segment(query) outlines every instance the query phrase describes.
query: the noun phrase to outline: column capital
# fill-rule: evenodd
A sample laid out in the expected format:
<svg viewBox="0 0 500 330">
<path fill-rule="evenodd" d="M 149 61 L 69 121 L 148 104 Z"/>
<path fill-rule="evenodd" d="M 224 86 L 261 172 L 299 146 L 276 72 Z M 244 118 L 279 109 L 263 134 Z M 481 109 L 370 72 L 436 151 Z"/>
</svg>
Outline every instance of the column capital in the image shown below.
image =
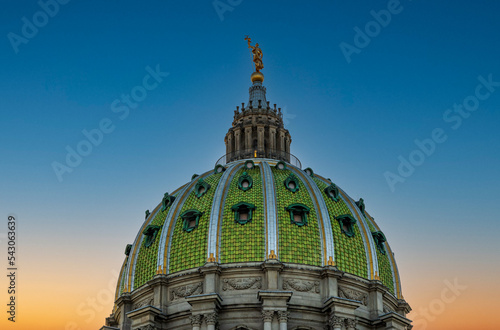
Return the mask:
<svg viewBox="0 0 500 330">
<path fill-rule="evenodd" d="M 286 311 L 277 311 L 278 317 L 279 322 L 282 323 L 287 323 L 288 321 L 289 315 L 290 317 L 290 312 Z"/>
<path fill-rule="evenodd" d="M 347 330 L 354 330 L 356 329 L 357 321 L 356 319 L 352 318 L 347 318 L 346 321 Z"/>
<path fill-rule="evenodd" d="M 215 312 L 211 313 L 209 313 L 204 315 L 205 323 L 206 321 L 207 325 L 215 325 L 217 322 L 218 318 L 218 314 Z"/>
<path fill-rule="evenodd" d="M 329 325 L 333 328 L 341 328 L 344 324 L 345 320 L 346 319 L 335 315 L 331 315 L 330 319 L 329 320 Z"/>
<path fill-rule="evenodd" d="M 262 318 L 264 322 L 272 322 L 273 317 L 274 315 L 274 311 L 272 310 L 262 310 Z"/>
<path fill-rule="evenodd" d="M 202 322 L 202 315 L 191 315 L 189 318 L 191 325 L 194 326 L 200 327 Z"/>
</svg>

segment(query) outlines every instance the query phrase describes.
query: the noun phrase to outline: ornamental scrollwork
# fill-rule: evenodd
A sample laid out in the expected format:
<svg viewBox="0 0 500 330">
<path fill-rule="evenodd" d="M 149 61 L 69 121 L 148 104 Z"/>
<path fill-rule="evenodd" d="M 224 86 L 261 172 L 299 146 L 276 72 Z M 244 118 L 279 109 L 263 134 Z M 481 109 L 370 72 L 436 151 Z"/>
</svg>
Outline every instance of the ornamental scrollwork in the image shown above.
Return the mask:
<svg viewBox="0 0 500 330">
<path fill-rule="evenodd" d="M 224 283 L 223 288 L 224 291 L 229 290 L 234 290 L 257 289 L 261 289 L 262 285 L 262 278 L 260 277 L 249 277 L 251 278 L 246 278 L 234 279 L 232 278 L 223 280 Z"/>
<path fill-rule="evenodd" d="M 319 285 L 319 281 L 308 281 L 304 280 L 288 279 L 284 279 L 283 284 L 283 289 L 286 290 L 292 289 L 296 291 L 303 292 L 309 292 L 320 293 Z"/>
<path fill-rule="evenodd" d="M 177 287 L 172 289 L 171 291 L 170 300 L 172 301 L 189 296 L 203 293 L 203 282 L 199 282 L 194 284 Z"/>
<path fill-rule="evenodd" d="M 348 288 L 339 286 L 338 288 L 339 296 L 339 297 L 354 300 L 360 301 L 362 304 L 366 306 L 368 302 L 368 294 Z"/>
<path fill-rule="evenodd" d="M 134 304 L 132 308 L 132 310 L 133 310 L 146 306 L 150 305 L 153 306 L 153 298 L 149 299 L 145 299 Z"/>
</svg>

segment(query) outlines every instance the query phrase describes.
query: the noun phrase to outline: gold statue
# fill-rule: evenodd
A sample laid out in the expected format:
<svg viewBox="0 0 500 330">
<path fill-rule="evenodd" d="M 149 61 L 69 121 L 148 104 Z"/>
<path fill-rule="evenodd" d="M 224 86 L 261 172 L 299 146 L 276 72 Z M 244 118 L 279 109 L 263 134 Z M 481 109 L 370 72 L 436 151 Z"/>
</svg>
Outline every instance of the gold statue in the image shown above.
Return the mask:
<svg viewBox="0 0 500 330">
<path fill-rule="evenodd" d="M 248 41 L 248 48 L 250 48 L 253 55 L 253 61 L 255 65 L 256 72 L 260 72 L 260 70 L 264 68 L 264 66 L 262 60 L 263 54 L 260 48 L 259 49 L 259 45 L 257 42 L 254 47 L 251 44 L 251 40 L 248 35 L 244 39 Z"/>
</svg>

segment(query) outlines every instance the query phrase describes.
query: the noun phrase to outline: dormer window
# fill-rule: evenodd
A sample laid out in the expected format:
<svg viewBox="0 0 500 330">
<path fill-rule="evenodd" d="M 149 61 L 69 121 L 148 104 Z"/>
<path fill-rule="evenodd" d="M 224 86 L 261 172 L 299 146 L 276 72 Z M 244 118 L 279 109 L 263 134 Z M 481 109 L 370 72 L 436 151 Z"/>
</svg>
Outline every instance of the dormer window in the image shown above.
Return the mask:
<svg viewBox="0 0 500 330">
<path fill-rule="evenodd" d="M 339 224 L 342 232 L 349 237 L 353 237 L 354 235 L 354 225 L 357 221 L 351 215 L 345 214 L 346 215 L 341 215 L 335 218 L 339 221 Z"/>
<path fill-rule="evenodd" d="M 200 178 L 195 186 L 194 190 L 195 192 L 196 197 L 200 198 L 202 196 L 209 190 L 211 186 L 201 178 Z"/>
<path fill-rule="evenodd" d="M 146 247 L 150 247 L 153 243 L 156 237 L 159 230 L 160 230 L 161 226 L 153 225 L 149 225 L 144 229 L 143 234 L 145 235 L 144 240 L 144 246 Z"/>
<path fill-rule="evenodd" d="M 162 206 L 161 211 L 165 211 L 168 207 L 172 205 L 175 199 L 175 197 L 168 194 L 168 192 L 166 192 L 162 200 Z"/>
<path fill-rule="evenodd" d="M 234 213 L 234 218 L 236 223 L 238 223 L 242 225 L 252 221 L 253 212 L 255 209 L 255 205 L 249 203 L 243 202 L 239 202 L 239 203 L 235 205 L 231 208 Z"/>
<path fill-rule="evenodd" d="M 215 174 L 224 172 L 227 169 L 222 165 L 219 164 L 215 166 L 214 171 Z"/>
<path fill-rule="evenodd" d="M 309 168 L 307 168 L 303 171 L 308 175 L 312 177 L 314 177 L 314 173 L 312 169 L 308 167 Z"/>
<path fill-rule="evenodd" d="M 290 191 L 293 193 L 294 193 L 299 190 L 299 181 L 297 177 L 292 173 L 291 173 L 284 182 L 285 187 Z"/>
<path fill-rule="evenodd" d="M 303 204 L 298 203 L 294 203 L 284 209 L 289 212 L 290 216 L 291 224 L 294 224 L 300 227 L 308 224 L 308 215 L 310 211 L 310 208 Z"/>
<path fill-rule="evenodd" d="M 380 231 L 375 231 L 377 232 L 372 232 L 372 235 L 374 239 L 376 245 L 379 252 L 385 255 L 386 253 L 385 246 L 386 238 L 384 234 Z"/>
<path fill-rule="evenodd" d="M 247 160 L 244 164 L 245 168 L 249 169 L 253 169 L 255 166 L 254 162 L 251 160 Z M 255 157 L 257 157 L 256 152 L 257 152 L 255 149 Z"/>
<path fill-rule="evenodd" d="M 360 198 L 359 201 L 356 202 L 356 204 L 360 210 L 363 215 L 365 215 L 365 206 L 363 198 Z"/>
<path fill-rule="evenodd" d="M 238 188 L 244 191 L 251 189 L 253 183 L 253 179 L 252 178 L 247 172 L 243 172 L 238 181 Z"/>
<path fill-rule="evenodd" d="M 335 184 L 331 183 L 330 186 L 326 187 L 324 190 L 325 194 L 331 199 L 335 202 L 337 202 L 339 199 L 339 190 L 337 186 Z"/>
<path fill-rule="evenodd" d="M 285 162 L 283 161 L 279 161 L 276 165 L 275 167 L 280 170 L 285 170 L 287 167 Z"/>
<path fill-rule="evenodd" d="M 190 232 L 197 228 L 199 223 L 199 220 L 203 213 L 197 210 L 191 209 L 182 213 L 180 216 L 183 220 L 183 230 L 187 232 Z"/>
</svg>

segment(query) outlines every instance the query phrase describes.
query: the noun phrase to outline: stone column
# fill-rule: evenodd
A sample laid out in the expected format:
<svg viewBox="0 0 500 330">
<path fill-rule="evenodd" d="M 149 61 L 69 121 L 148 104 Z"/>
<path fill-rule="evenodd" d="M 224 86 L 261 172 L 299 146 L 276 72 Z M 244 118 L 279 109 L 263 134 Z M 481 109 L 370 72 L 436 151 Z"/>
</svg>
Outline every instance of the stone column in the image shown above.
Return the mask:
<svg viewBox="0 0 500 330">
<path fill-rule="evenodd" d="M 280 152 L 284 152 L 285 150 L 285 131 L 282 129 L 280 129 L 279 132 L 278 149 Z"/>
<path fill-rule="evenodd" d="M 274 311 L 270 310 L 263 310 L 262 312 L 262 316 L 264 324 L 264 330 L 272 330 L 272 322 L 274 314 Z"/>
<path fill-rule="evenodd" d="M 330 318 L 329 323 L 330 327 L 334 330 L 341 330 L 345 320 L 344 318 L 333 315 Z"/>
<path fill-rule="evenodd" d="M 356 319 L 348 318 L 346 320 L 346 326 L 347 330 L 356 330 L 357 321 Z"/>
<path fill-rule="evenodd" d="M 189 317 L 192 326 L 192 330 L 200 330 L 201 324 L 202 320 L 201 322 L 202 315 L 193 315 Z"/>
<path fill-rule="evenodd" d="M 215 326 L 217 322 L 217 313 L 213 312 L 215 313 L 206 314 L 204 315 L 205 321 L 207 325 L 207 330 L 215 330 Z"/>
<path fill-rule="evenodd" d="M 233 150 L 233 137 L 234 133 L 231 129 L 226 136 L 225 143 L 226 141 L 226 154 L 230 154 Z"/>
<path fill-rule="evenodd" d="M 277 147 L 276 146 L 276 128 L 274 127 L 269 127 L 269 136 L 270 140 L 269 147 L 273 152 L 276 152 Z"/>
<path fill-rule="evenodd" d="M 257 144 L 258 156 L 262 156 L 264 153 L 264 125 L 258 125 L 257 128 L 257 136 L 258 142 Z"/>
<path fill-rule="evenodd" d="M 280 328 L 280 330 L 287 330 L 287 323 L 290 313 L 286 311 L 278 311 L 278 317 Z"/>
<path fill-rule="evenodd" d="M 245 151 L 248 152 L 251 150 L 253 153 L 252 146 L 252 127 L 250 126 L 247 127 L 246 126 L 244 130 L 245 134 Z"/>
<path fill-rule="evenodd" d="M 241 132 L 240 128 L 238 128 L 234 130 L 234 135 L 235 139 L 234 146 L 234 154 L 229 161 L 230 161 L 237 158 L 239 156 L 239 152 L 241 148 Z"/>
</svg>

